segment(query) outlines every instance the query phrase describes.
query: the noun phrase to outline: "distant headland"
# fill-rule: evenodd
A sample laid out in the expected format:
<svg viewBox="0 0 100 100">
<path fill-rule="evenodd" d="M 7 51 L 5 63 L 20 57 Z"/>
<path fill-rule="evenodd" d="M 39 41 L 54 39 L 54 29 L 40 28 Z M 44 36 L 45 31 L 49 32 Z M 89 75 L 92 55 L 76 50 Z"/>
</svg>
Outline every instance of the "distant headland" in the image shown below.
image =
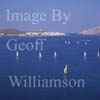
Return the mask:
<svg viewBox="0 0 100 100">
<path fill-rule="evenodd" d="M 100 26 L 92 28 L 91 28 L 83 31 L 79 33 L 82 35 L 100 35 Z"/>
</svg>

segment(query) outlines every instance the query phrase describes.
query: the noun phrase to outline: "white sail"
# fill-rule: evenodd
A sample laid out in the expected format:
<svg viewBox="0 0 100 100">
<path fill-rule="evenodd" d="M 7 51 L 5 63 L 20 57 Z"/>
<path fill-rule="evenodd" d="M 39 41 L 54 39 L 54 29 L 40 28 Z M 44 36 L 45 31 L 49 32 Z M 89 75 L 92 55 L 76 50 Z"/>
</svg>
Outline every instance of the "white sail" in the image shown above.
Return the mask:
<svg viewBox="0 0 100 100">
<path fill-rule="evenodd" d="M 87 55 L 86 51 L 85 53 L 84 51 L 84 57 L 88 56 Z"/>
<path fill-rule="evenodd" d="M 56 50 L 54 53 L 54 57 L 58 56 L 57 55 Z"/>
<path fill-rule="evenodd" d="M 17 50 L 16 54 L 17 58 L 19 56 L 19 52 Z"/>
<path fill-rule="evenodd" d="M 66 63 L 64 70 L 64 74 L 65 76 L 68 72 L 67 64 Z"/>
<path fill-rule="evenodd" d="M 42 56 L 41 52 L 39 52 L 39 56 L 41 59 Z"/>
</svg>

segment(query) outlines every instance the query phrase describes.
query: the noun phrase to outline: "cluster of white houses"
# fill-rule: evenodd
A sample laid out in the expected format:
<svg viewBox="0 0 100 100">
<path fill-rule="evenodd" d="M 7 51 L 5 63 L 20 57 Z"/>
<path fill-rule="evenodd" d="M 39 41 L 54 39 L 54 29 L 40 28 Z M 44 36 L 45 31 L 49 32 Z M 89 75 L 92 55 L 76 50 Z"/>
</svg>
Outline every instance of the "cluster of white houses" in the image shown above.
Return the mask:
<svg viewBox="0 0 100 100">
<path fill-rule="evenodd" d="M 5 33 L 7 34 L 3 33 L 0 33 L 0 36 L 65 36 L 66 34 L 65 33 L 57 32 L 40 32 L 36 31 L 38 32 L 30 32 L 16 33 Z"/>
<path fill-rule="evenodd" d="M 26 32 L 26 35 L 29 36 L 65 36 L 66 34 L 65 33 L 55 32 Z"/>
</svg>

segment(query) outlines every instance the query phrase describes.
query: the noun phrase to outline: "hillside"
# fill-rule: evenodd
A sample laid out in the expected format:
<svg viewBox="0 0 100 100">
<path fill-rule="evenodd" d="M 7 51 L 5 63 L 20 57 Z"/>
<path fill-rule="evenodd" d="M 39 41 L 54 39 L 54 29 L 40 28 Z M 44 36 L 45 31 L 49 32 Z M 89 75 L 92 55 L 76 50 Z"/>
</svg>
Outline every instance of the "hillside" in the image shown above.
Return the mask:
<svg viewBox="0 0 100 100">
<path fill-rule="evenodd" d="M 8 35 L 9 34 L 20 34 L 25 33 L 16 29 L 0 29 L 0 34 Z"/>
<path fill-rule="evenodd" d="M 80 33 L 80 34 L 85 35 L 100 35 L 100 26 L 98 27 L 92 28 L 85 30 L 81 32 Z"/>
</svg>

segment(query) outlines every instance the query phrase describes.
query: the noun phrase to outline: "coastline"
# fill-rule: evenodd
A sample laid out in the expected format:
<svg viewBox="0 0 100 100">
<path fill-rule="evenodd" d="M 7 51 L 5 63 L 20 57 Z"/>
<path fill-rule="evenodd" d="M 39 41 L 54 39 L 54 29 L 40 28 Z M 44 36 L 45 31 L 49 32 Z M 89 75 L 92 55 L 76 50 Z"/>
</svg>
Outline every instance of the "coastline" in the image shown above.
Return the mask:
<svg viewBox="0 0 100 100">
<path fill-rule="evenodd" d="M 0 29 L 0 34 L 1 38 L 3 36 L 20 36 L 25 37 L 26 36 L 30 37 L 37 36 L 52 36 L 50 37 L 55 36 L 66 36 L 67 34 L 63 32 L 55 32 L 41 31 L 33 31 L 27 32 L 21 31 L 14 29 Z"/>
</svg>

